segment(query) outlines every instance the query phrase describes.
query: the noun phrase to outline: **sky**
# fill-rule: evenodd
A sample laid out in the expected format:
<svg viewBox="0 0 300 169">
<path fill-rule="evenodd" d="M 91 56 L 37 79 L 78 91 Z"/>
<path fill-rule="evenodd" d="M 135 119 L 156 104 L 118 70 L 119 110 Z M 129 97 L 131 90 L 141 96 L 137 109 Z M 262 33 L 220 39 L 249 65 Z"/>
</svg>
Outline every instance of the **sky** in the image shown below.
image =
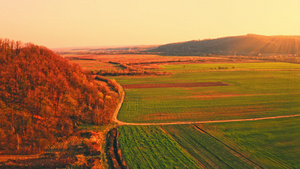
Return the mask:
<svg viewBox="0 0 300 169">
<path fill-rule="evenodd" d="M 71 0 L 0 0 L 0 38 L 7 38 L 12 40 L 21 41 L 25 43 L 29 42 L 51 48 L 95 46 L 121 46 L 144 45 L 157 45 L 169 43 L 229 36 L 244 35 L 250 33 L 264 35 L 300 35 L 300 0 L 294 0 L 72 0 Z"/>
</svg>

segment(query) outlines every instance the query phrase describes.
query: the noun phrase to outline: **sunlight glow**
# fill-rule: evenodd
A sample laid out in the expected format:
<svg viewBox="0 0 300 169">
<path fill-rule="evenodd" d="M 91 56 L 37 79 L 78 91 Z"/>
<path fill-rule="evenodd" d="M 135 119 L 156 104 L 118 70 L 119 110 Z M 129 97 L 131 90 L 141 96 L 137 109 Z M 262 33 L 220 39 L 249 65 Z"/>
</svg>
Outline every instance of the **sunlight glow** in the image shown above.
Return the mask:
<svg viewBox="0 0 300 169">
<path fill-rule="evenodd" d="M 300 35 L 300 10 L 299 12 L 300 1 L 296 0 L 266 0 L 262 1 L 256 0 L 251 1 L 241 0 L 230 0 L 226 1 L 220 0 L 207 1 L 201 0 L 189 0 L 185 1 L 173 0 L 165 0 L 141 1 L 137 0 L 123 1 L 119 0 L 113 1 L 107 1 L 91 0 L 87 1 L 75 0 L 66 0 L 62 1 L 56 0 L 22 0 L 10 1 L 0 0 L 0 38 L 8 38 L 25 42 L 31 42 L 49 47 L 92 46 L 129 45 L 142 45 L 161 44 L 198 39 L 216 38 L 226 36 L 244 35 L 250 33 L 265 35 Z M 278 50 L 280 50 L 280 44 L 278 44 Z"/>
</svg>

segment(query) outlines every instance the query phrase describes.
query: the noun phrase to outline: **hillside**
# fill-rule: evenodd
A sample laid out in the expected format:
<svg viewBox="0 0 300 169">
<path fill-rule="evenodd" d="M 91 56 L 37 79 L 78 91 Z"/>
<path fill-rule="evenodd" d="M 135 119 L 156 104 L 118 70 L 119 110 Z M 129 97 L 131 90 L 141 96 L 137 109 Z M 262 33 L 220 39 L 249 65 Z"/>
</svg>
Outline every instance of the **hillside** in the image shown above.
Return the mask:
<svg viewBox="0 0 300 169">
<path fill-rule="evenodd" d="M 262 55 L 266 56 L 271 55 L 299 55 L 300 43 L 300 36 L 264 36 L 260 35 L 248 34 L 249 35 L 239 36 L 227 37 L 215 39 L 192 41 L 177 43 L 168 44 L 160 46 L 148 52 L 155 52 L 159 53 L 163 55 L 211 55 L 209 54 L 218 55 L 248 55 L 255 56 Z"/>
<path fill-rule="evenodd" d="M 10 151 L 26 152 L 39 151 L 53 143 L 64 138 L 73 133 L 79 124 L 100 124 L 109 123 L 114 109 L 117 103 L 118 94 L 112 91 L 105 85 L 96 83 L 91 76 L 84 73 L 80 66 L 72 63 L 44 47 L 31 44 L 23 44 L 5 39 L 5 40 L 0 39 L 0 139 L 0 151 Z"/>
</svg>

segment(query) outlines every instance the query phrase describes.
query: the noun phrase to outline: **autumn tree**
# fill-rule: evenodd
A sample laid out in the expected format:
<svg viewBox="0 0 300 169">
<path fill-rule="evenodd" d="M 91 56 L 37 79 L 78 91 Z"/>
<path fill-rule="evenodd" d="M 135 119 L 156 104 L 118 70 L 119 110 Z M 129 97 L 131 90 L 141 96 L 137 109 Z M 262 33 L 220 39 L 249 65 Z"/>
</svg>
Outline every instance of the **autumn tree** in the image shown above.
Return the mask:
<svg viewBox="0 0 300 169">
<path fill-rule="evenodd" d="M 118 95 L 115 91 L 110 91 L 107 86 L 96 83 L 91 76 L 85 73 L 80 66 L 73 64 L 45 47 L 39 46 L 32 44 L 23 44 L 5 39 L 0 39 L 0 150 L 35 151 L 39 151 L 48 146 L 52 143 L 72 133 L 78 125 L 85 123 L 90 123 L 99 125 L 110 122 L 110 117 L 117 103 Z"/>
</svg>

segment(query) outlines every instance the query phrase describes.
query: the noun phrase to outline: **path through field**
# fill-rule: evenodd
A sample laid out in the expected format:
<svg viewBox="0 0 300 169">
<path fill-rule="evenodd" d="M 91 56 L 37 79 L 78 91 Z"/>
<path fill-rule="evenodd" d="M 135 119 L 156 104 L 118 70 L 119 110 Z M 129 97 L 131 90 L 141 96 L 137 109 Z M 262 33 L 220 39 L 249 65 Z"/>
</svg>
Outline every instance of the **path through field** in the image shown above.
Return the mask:
<svg viewBox="0 0 300 169">
<path fill-rule="evenodd" d="M 233 122 L 252 121 L 262 120 L 273 119 L 285 118 L 294 117 L 300 116 L 300 114 L 288 115 L 280 116 L 262 117 L 258 118 L 240 119 L 222 120 L 217 120 L 199 121 L 192 121 L 174 122 L 156 123 L 135 123 L 123 122 L 117 119 L 118 114 L 121 107 L 123 103 L 125 95 L 124 89 L 122 89 L 122 95 L 117 107 L 113 115 L 112 120 L 119 125 L 131 125 L 135 126 L 154 125 L 174 125 L 187 124 L 191 124 L 210 123 L 216 123 Z"/>
</svg>

